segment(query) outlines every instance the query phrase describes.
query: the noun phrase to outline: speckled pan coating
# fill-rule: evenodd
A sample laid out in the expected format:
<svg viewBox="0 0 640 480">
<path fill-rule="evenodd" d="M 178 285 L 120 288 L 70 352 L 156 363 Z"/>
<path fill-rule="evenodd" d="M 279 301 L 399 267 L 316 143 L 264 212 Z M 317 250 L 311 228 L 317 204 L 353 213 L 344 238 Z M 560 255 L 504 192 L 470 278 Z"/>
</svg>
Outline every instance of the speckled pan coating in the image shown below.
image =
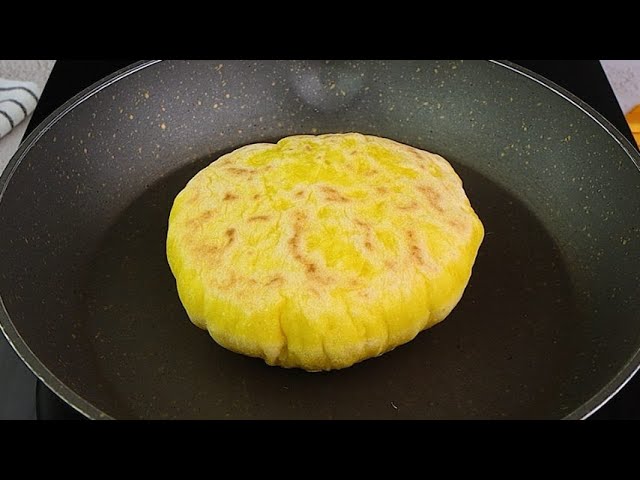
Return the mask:
<svg viewBox="0 0 640 480">
<path fill-rule="evenodd" d="M 138 64 L 85 91 L 52 115 L 26 140 L 0 179 L 0 296 L 0 326 L 23 359 L 47 385 L 90 418 L 582 418 L 613 394 L 638 367 L 640 342 L 639 290 L 640 186 L 637 152 L 600 115 L 567 93 L 512 65 L 483 61 L 167 62 Z M 220 155 L 247 143 L 271 142 L 288 135 L 351 131 L 384 136 L 442 155 L 453 163 L 487 232 L 467 292 L 449 319 L 389 354 L 342 371 L 314 375 L 271 367 L 221 349 L 185 318 L 164 254 L 167 219 L 173 198 L 193 174 Z"/>
</svg>

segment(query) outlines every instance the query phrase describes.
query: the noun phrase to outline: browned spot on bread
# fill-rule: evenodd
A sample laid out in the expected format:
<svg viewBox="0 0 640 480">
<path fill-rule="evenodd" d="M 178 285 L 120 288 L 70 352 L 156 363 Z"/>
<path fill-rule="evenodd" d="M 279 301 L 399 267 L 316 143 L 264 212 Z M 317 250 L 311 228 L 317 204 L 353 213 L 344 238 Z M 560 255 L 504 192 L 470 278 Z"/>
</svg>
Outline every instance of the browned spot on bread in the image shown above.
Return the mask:
<svg viewBox="0 0 640 480">
<path fill-rule="evenodd" d="M 207 244 L 204 245 L 200 244 L 194 247 L 194 252 L 198 257 L 206 259 L 210 259 L 217 256 L 219 252 L 219 248 L 213 245 Z"/>
<path fill-rule="evenodd" d="M 449 221 L 448 219 L 448 224 L 459 233 L 463 233 L 465 229 L 465 224 L 459 220 L 457 219 L 450 219 Z"/>
<path fill-rule="evenodd" d="M 424 260 L 422 256 L 422 253 L 420 249 L 417 245 L 412 245 L 411 248 L 411 253 L 412 257 L 418 264 L 423 265 L 424 265 Z"/>
<path fill-rule="evenodd" d="M 306 220 L 306 214 L 300 211 L 295 211 L 293 214 L 295 222 L 299 224 L 300 224 Z"/>
<path fill-rule="evenodd" d="M 377 192 L 384 195 L 384 194 L 388 193 L 388 189 L 386 187 L 382 186 L 377 186 L 376 189 Z"/>
<path fill-rule="evenodd" d="M 294 212 L 294 223 L 293 228 L 294 232 L 292 237 L 288 241 L 293 256 L 296 260 L 304 263 L 302 256 L 299 251 L 299 240 L 302 227 L 302 218 L 300 212 Z"/>
<path fill-rule="evenodd" d="M 260 198 L 260 194 L 256 194 L 258 193 L 254 194 L 252 198 L 255 200 L 259 199 Z"/>
<path fill-rule="evenodd" d="M 420 265 L 424 265 L 424 259 L 421 250 L 416 241 L 415 234 L 412 230 L 407 230 L 406 234 L 408 239 L 410 254 L 413 260 Z"/>
<path fill-rule="evenodd" d="M 392 270 L 393 269 L 395 268 L 395 265 L 393 261 L 389 260 L 385 260 L 385 262 L 384 263 L 387 268 Z"/>
<path fill-rule="evenodd" d="M 271 285 L 278 284 L 280 285 L 284 283 L 284 279 L 282 276 L 278 275 L 277 275 L 273 277 L 269 280 L 269 281 L 265 283 L 265 286 L 269 286 Z"/>
<path fill-rule="evenodd" d="M 269 219 L 270 217 L 266 215 L 259 215 L 255 216 L 249 217 L 248 221 L 250 222 L 259 221 L 265 221 Z"/>
<path fill-rule="evenodd" d="M 437 210 L 442 213 L 445 211 L 441 204 L 441 198 L 440 193 L 435 190 L 431 187 L 427 185 L 418 185 L 417 188 L 421 193 L 423 193 L 430 205 Z"/>
<path fill-rule="evenodd" d="M 348 283 L 351 289 L 355 291 L 361 291 L 366 288 L 366 284 L 362 282 L 359 278 L 351 278 Z"/>
<path fill-rule="evenodd" d="M 355 224 L 356 224 L 365 230 L 365 238 L 364 245 L 368 250 L 372 250 L 373 246 L 371 241 L 372 237 L 372 229 L 371 225 L 357 218 L 353 220 Z"/>
<path fill-rule="evenodd" d="M 288 241 L 293 258 L 305 266 L 305 272 L 309 277 L 309 279 L 321 284 L 327 284 L 331 279 L 320 274 L 318 271 L 317 265 L 303 254 L 300 250 L 300 241 L 301 233 L 304 228 L 304 223 L 306 219 L 305 215 L 301 211 L 296 211 L 293 213 L 294 223 L 293 228 L 294 232 L 292 237 Z"/>
<path fill-rule="evenodd" d="M 188 205 L 192 205 L 198 203 L 200 199 L 200 192 L 196 189 L 193 194 L 188 197 L 185 201 Z"/>
<path fill-rule="evenodd" d="M 288 241 L 288 243 L 292 252 L 293 258 L 301 262 L 301 256 L 299 252 L 298 251 L 299 244 L 298 235 L 296 232 L 293 237 L 291 237 Z"/>
<path fill-rule="evenodd" d="M 235 240 L 236 232 L 235 228 L 228 228 L 225 233 L 228 238 L 228 244 L 226 245 L 231 245 Z"/>
<path fill-rule="evenodd" d="M 222 289 L 227 290 L 231 288 L 237 283 L 238 279 L 235 273 L 235 272 L 232 271 L 229 276 L 220 286 Z"/>
<path fill-rule="evenodd" d="M 334 187 L 323 186 L 319 188 L 326 194 L 325 199 L 328 201 L 345 202 L 349 202 L 350 200 L 339 192 Z"/>
<path fill-rule="evenodd" d="M 227 192 L 224 197 L 223 200 L 226 201 L 235 200 L 239 198 L 238 196 L 230 192 Z"/>
<path fill-rule="evenodd" d="M 242 176 L 249 176 L 256 172 L 255 171 L 250 169 L 235 167 L 227 167 L 226 170 L 231 173 L 235 175 Z"/>
<path fill-rule="evenodd" d="M 214 210 L 208 210 L 187 221 L 187 227 L 191 229 L 199 227 L 206 222 L 214 217 Z"/>
<path fill-rule="evenodd" d="M 419 151 L 414 148 L 410 147 L 408 147 L 408 152 L 418 159 L 422 160 L 423 156 L 422 155 Z"/>
<path fill-rule="evenodd" d="M 369 224 L 355 217 L 354 222 L 355 223 L 361 227 L 366 228 L 364 229 L 369 229 L 371 228 Z"/>
<path fill-rule="evenodd" d="M 411 204 L 405 205 L 399 205 L 397 208 L 401 210 L 407 211 L 408 210 L 416 210 L 414 209 L 418 208 L 418 204 L 415 200 L 410 203 Z"/>
<path fill-rule="evenodd" d="M 296 198 L 297 196 L 298 198 L 303 196 L 304 195 L 304 191 L 302 190 L 300 190 L 295 193 Z"/>
</svg>

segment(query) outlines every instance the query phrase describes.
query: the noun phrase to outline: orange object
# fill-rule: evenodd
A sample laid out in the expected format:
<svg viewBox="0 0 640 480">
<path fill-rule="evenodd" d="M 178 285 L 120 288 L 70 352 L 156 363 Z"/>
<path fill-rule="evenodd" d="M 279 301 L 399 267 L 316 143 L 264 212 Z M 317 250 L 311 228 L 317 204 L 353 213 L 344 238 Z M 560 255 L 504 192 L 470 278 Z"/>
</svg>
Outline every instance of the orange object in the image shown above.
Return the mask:
<svg viewBox="0 0 640 480">
<path fill-rule="evenodd" d="M 627 122 L 635 139 L 637 145 L 640 147 L 640 104 L 635 106 L 632 110 L 628 112 L 625 116 Z"/>
<path fill-rule="evenodd" d="M 630 127 L 633 132 L 640 132 L 640 105 L 637 105 L 625 115 L 625 117 Z"/>
<path fill-rule="evenodd" d="M 637 105 L 630 111 L 625 115 L 626 120 L 633 134 L 637 144 L 640 146 L 640 104 Z"/>
</svg>

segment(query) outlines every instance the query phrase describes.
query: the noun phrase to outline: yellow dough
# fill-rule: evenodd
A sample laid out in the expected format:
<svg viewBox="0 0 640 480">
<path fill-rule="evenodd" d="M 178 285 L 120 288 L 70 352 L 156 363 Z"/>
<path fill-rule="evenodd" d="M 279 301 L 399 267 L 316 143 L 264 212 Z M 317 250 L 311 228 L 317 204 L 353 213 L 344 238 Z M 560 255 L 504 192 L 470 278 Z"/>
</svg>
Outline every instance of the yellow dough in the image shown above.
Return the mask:
<svg viewBox="0 0 640 480">
<path fill-rule="evenodd" d="M 421 331 L 444 319 L 459 301 L 468 282 L 485 229 L 467 199 L 460 179 L 444 158 L 385 138 L 354 134 L 302 135 L 284 138 L 276 144 L 252 144 L 223 156 L 195 175 L 176 197 L 169 219 L 167 257 L 183 304 L 193 324 L 208 330 L 215 342 L 230 350 L 263 359 L 269 364 L 315 371 L 344 368 L 362 360 L 382 354 L 413 339 Z"/>
</svg>

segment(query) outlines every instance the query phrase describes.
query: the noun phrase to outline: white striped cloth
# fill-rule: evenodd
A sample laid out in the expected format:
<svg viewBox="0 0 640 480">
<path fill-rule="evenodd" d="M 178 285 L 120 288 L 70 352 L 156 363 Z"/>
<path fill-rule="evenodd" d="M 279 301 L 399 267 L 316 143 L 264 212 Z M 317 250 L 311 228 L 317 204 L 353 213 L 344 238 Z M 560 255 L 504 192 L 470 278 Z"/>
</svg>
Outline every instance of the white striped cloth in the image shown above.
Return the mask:
<svg viewBox="0 0 640 480">
<path fill-rule="evenodd" d="M 0 139 L 4 136 L 34 111 L 41 94 L 41 90 L 35 83 L 31 82 L 8 80 L 0 77 Z"/>
</svg>

